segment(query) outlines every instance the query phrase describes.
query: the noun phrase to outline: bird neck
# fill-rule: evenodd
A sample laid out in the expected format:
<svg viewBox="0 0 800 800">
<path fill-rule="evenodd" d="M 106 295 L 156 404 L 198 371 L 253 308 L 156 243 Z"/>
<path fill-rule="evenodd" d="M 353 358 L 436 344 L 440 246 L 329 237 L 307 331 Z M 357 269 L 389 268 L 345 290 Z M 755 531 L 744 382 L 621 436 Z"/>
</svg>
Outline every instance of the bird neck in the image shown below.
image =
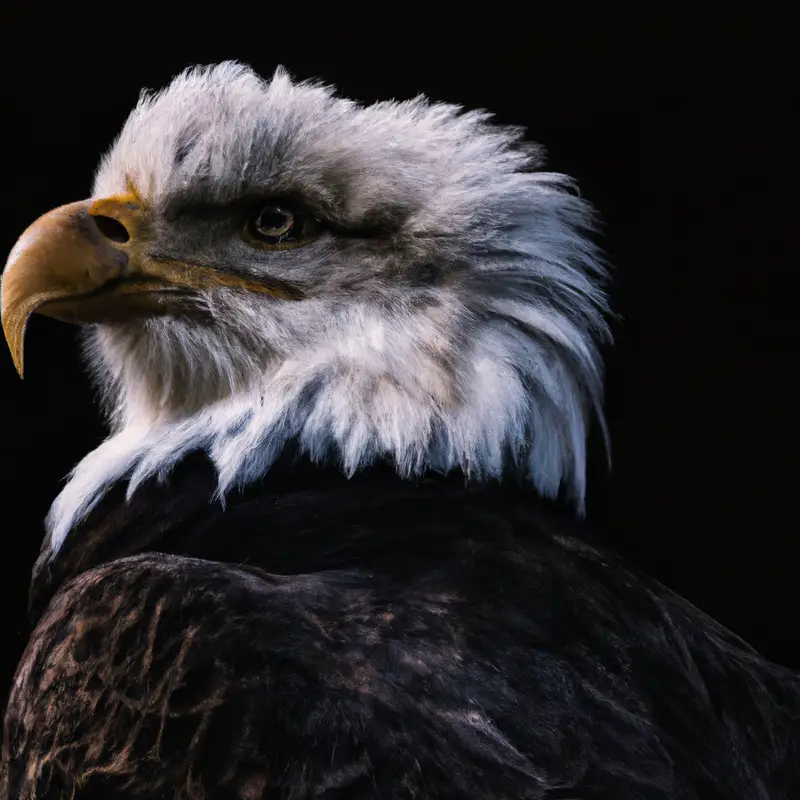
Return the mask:
<svg viewBox="0 0 800 800">
<path fill-rule="evenodd" d="M 194 328 L 181 328 L 189 322 L 169 319 L 167 328 L 147 328 L 129 353 L 130 337 L 116 342 L 117 330 L 98 325 L 91 333 L 90 361 L 118 389 L 108 397 L 118 431 L 80 463 L 53 507 L 47 525 L 55 551 L 110 485 L 126 477 L 131 490 L 154 475 L 168 474 L 174 464 L 194 450 L 204 450 L 217 469 L 217 490 L 222 496 L 264 478 L 290 441 L 297 441 L 312 461 L 335 460 L 347 476 L 388 459 L 402 478 L 459 471 L 476 479 L 504 478 L 511 472 L 526 478 L 542 495 L 553 497 L 563 488 L 581 511 L 585 493 L 586 443 L 592 408 L 603 425 L 600 406 L 601 376 L 599 357 L 586 330 L 529 302 L 516 301 L 491 314 L 469 315 L 464 300 L 449 299 L 462 313 L 430 319 L 419 309 L 387 318 L 382 307 L 348 306 L 349 313 L 322 305 L 312 319 L 328 320 L 322 330 L 301 338 L 262 372 L 254 368 L 251 383 L 220 396 L 207 386 L 230 385 L 221 376 L 240 372 L 198 362 Z M 212 399 L 199 410 L 162 403 L 165 385 L 183 397 Z M 213 347 L 209 341 L 208 360 L 231 358 L 247 348 Z M 192 376 L 188 383 L 167 381 L 169 375 Z"/>
</svg>

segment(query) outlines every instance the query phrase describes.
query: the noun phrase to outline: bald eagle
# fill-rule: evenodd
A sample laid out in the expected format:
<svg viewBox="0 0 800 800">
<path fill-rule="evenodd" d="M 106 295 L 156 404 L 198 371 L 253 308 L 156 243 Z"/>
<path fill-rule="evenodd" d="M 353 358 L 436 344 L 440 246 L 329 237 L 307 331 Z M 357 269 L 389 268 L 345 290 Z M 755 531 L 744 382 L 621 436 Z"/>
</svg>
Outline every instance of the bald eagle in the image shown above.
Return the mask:
<svg viewBox="0 0 800 800">
<path fill-rule="evenodd" d="M 266 81 L 239 64 L 226 63 L 183 73 L 160 93 L 143 95 L 97 172 L 92 197 L 48 212 L 24 232 L 10 254 L 2 282 L 2 324 L 20 375 L 26 324 L 34 312 L 83 326 L 85 352 L 112 430 L 107 440 L 78 464 L 51 508 L 30 591 L 31 637 L 15 675 L 4 719 L 0 788 L 1 800 L 236 800 L 325 798 L 628 800 L 800 797 L 800 676 L 770 662 L 683 599 L 590 542 L 583 529 L 587 429 L 593 419 L 603 428 L 601 347 L 609 340 L 606 268 L 591 235 L 594 213 L 565 176 L 542 171 L 543 154 L 515 128 L 493 125 L 488 114 L 419 99 L 363 107 L 319 84 L 296 83 L 281 69 Z"/>
</svg>

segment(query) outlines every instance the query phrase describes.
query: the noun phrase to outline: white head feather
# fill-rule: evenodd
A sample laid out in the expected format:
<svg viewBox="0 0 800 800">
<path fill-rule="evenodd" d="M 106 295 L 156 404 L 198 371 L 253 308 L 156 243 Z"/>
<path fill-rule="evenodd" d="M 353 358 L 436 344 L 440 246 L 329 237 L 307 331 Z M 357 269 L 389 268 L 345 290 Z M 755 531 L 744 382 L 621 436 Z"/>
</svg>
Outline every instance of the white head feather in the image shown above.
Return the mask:
<svg viewBox="0 0 800 800">
<path fill-rule="evenodd" d="M 520 129 L 490 125 L 488 114 L 419 99 L 360 106 L 319 85 L 295 83 L 280 69 L 268 83 L 235 62 L 185 72 L 160 94 L 143 96 L 98 170 L 94 196 L 123 192 L 130 181 L 159 216 L 160 254 L 290 280 L 305 289 L 302 301 L 284 301 L 235 289 L 206 290 L 196 297 L 205 319 L 166 317 L 87 329 L 86 352 L 103 394 L 113 428 L 112 436 L 78 465 L 47 518 L 53 552 L 114 481 L 129 478 L 129 495 L 149 476 L 163 476 L 189 450 L 205 449 L 218 469 L 219 493 L 262 477 L 290 439 L 316 460 L 337 460 L 348 475 L 380 458 L 391 460 L 402 477 L 461 468 L 469 478 L 484 479 L 512 471 L 530 480 L 547 497 L 565 487 L 580 508 L 584 500 L 587 423 L 593 409 L 601 420 L 602 369 L 598 347 L 608 336 L 603 263 L 590 239 L 591 207 L 574 194 L 566 176 L 536 171 L 543 161 L 540 148 L 523 142 Z M 192 222 L 192 206 L 223 208 L 243 195 L 278 196 L 290 192 L 308 199 L 334 229 L 352 230 L 350 237 L 327 233 L 304 248 L 266 253 Z"/>
</svg>

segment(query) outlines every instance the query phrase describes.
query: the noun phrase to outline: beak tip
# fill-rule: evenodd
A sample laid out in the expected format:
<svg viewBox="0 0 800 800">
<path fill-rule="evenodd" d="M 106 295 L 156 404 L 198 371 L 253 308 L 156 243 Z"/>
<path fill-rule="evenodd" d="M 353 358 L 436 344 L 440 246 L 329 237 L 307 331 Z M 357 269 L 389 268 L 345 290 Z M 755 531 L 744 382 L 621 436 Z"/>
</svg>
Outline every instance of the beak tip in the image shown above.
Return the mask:
<svg viewBox="0 0 800 800">
<path fill-rule="evenodd" d="M 21 315 L 12 313 L 8 313 L 8 309 L 3 308 L 2 323 L 3 331 L 10 354 L 16 371 L 21 379 L 24 379 L 24 339 L 27 326 L 27 315 Z M 22 316 L 22 320 L 18 318 Z"/>
<path fill-rule="evenodd" d="M 24 379 L 24 369 L 23 354 L 21 348 L 15 348 L 9 344 L 9 349 L 14 367 L 20 379 Z"/>
<path fill-rule="evenodd" d="M 24 379 L 24 364 L 22 347 L 15 347 L 11 346 L 9 348 L 11 352 L 12 361 L 15 369 L 20 379 Z"/>
</svg>

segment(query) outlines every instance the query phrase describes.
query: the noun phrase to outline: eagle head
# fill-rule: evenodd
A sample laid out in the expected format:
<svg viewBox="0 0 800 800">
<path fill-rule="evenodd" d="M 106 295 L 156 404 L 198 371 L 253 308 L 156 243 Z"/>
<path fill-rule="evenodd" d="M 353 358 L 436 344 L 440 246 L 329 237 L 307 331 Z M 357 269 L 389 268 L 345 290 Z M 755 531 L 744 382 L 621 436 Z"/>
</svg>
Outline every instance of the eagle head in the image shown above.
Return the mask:
<svg viewBox="0 0 800 800">
<path fill-rule="evenodd" d="M 518 128 L 492 125 L 489 114 L 420 99 L 365 106 L 337 96 L 329 86 L 294 82 L 282 68 L 266 81 L 242 65 L 230 62 L 186 71 L 161 92 L 143 95 L 97 170 L 92 197 L 46 213 L 23 234 L 10 254 L 2 283 L 2 325 L 20 375 L 25 325 L 34 311 L 83 326 L 85 353 L 112 423 L 111 437 L 79 464 L 52 510 L 49 523 L 56 549 L 72 524 L 89 510 L 110 483 L 127 476 L 131 493 L 146 477 L 166 474 L 184 453 L 203 448 L 217 467 L 220 493 L 263 476 L 289 441 L 316 461 L 336 461 L 348 475 L 380 459 L 390 461 L 403 477 L 459 469 L 476 481 L 515 472 L 548 497 L 565 487 L 580 507 L 584 497 L 586 428 L 593 408 L 602 422 L 600 346 L 608 336 L 604 266 L 590 238 L 592 211 L 565 176 L 541 171 L 542 153 Z"/>
</svg>

